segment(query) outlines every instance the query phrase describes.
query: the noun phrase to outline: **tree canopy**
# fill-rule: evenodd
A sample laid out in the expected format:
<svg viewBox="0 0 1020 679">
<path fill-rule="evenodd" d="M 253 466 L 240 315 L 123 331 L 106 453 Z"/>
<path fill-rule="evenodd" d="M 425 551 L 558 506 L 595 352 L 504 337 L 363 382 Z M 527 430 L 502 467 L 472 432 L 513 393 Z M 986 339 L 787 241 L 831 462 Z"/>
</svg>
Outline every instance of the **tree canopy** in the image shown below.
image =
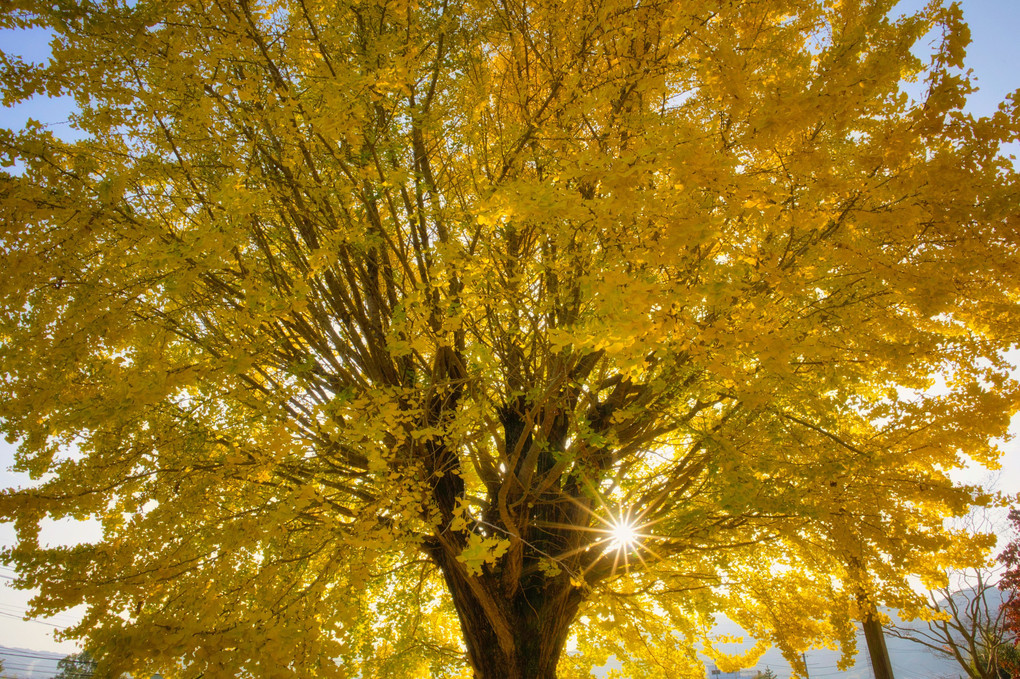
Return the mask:
<svg viewBox="0 0 1020 679">
<path fill-rule="evenodd" d="M 696 649 L 729 666 L 710 635 L 713 616 L 723 611 L 760 641 L 745 660 L 775 642 L 799 668 L 798 652 L 814 643 L 853 643 L 853 622 L 877 605 L 916 606 L 909 578 L 937 583 L 943 567 L 977 561 L 992 543 L 944 528 L 944 519 L 992 500 L 982 489 L 954 484 L 947 473 L 970 459 L 993 465 L 1019 394 L 1002 352 L 1017 343 L 1020 252 L 1016 171 L 998 150 L 1020 130 L 1016 95 L 980 120 L 960 111 L 972 86 L 962 69 L 968 35 L 959 7 L 938 5 L 898 19 L 891 0 L 93 0 L 4 3 L 2 26 L 52 30 L 52 60 L 41 66 L 2 56 L 4 103 L 40 94 L 72 94 L 82 141 L 64 143 L 39 124 L 0 132 L 0 249 L 0 425 L 37 485 L 0 494 L 0 517 L 15 522 L 20 542 L 5 552 L 44 613 L 85 604 L 84 619 L 66 633 L 97 649 L 97 673 L 160 671 L 165 677 L 581 677 L 613 653 L 632 677 L 701 674 Z M 38 538 L 41 520 L 99 518 L 101 541 L 53 548 Z M 910 51 L 932 29 L 937 40 L 929 62 Z M 901 91 L 911 78 L 924 86 L 918 102 Z"/>
</svg>

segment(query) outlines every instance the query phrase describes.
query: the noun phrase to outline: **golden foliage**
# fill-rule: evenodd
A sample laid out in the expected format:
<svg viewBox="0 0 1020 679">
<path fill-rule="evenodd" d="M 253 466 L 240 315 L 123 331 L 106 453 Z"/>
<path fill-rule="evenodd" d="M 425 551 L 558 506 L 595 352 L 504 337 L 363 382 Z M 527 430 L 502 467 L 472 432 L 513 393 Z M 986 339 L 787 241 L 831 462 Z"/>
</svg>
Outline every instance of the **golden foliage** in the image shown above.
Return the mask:
<svg viewBox="0 0 1020 679">
<path fill-rule="evenodd" d="M 483 0 L 151 0 L 72 3 L 19 0 L 5 5 L 2 25 L 51 27 L 54 59 L 41 67 L 2 57 L 5 102 L 41 93 L 75 95 L 83 141 L 65 144 L 38 125 L 0 133 L 0 152 L 11 171 L 0 176 L 2 428 L 39 485 L 0 495 L 0 516 L 16 522 L 20 543 L 8 553 L 44 613 L 86 603 L 86 618 L 68 634 L 88 637 L 106 671 L 159 671 L 168 677 L 468 676 L 463 651 L 479 675 L 551 676 L 573 621 L 578 651 L 560 664 L 571 676 L 615 654 L 634 677 L 696 674 L 695 646 L 715 656 L 711 617 L 723 611 L 792 655 L 811 644 L 849 642 L 859 599 L 908 606 L 910 575 L 936 579 L 942 567 L 980 558 L 983 539 L 946 532 L 943 519 L 992 500 L 979 489 L 954 485 L 946 474 L 969 458 L 991 465 L 1019 395 L 1002 352 L 1017 341 L 1020 272 L 1016 172 L 997 150 L 1019 131 L 1015 96 L 990 118 L 974 119 L 959 110 L 972 86 L 960 71 L 968 34 L 955 5 L 892 21 L 890 0 L 502 2 Z M 102 541 L 58 550 L 38 542 L 43 517 L 101 518 Z M 935 25 L 944 37 L 929 65 L 911 55 L 911 46 Z M 621 511 L 634 520 L 638 542 L 609 539 Z M 925 99 L 912 103 L 899 86 L 913 76 L 928 84 Z"/>
</svg>

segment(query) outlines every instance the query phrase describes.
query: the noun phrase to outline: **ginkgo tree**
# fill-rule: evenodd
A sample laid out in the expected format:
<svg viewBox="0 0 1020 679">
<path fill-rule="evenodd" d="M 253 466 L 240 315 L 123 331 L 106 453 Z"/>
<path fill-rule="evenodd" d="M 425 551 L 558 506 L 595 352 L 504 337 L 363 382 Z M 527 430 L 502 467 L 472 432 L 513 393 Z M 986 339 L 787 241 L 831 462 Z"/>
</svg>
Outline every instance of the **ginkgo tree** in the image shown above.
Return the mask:
<svg viewBox="0 0 1020 679">
<path fill-rule="evenodd" d="M 4 553 L 44 614 L 84 604 L 84 619 L 65 633 L 95 648 L 100 676 L 158 671 L 167 677 L 328 677 L 473 676 L 483 679 L 582 676 L 614 654 L 630 677 L 699 674 L 697 650 L 727 668 L 777 643 L 796 666 L 802 648 L 853 640 L 854 624 L 877 605 L 916 606 L 908 577 L 936 582 L 944 566 L 973 564 L 991 543 L 944 528 L 944 519 L 993 500 L 979 488 L 953 484 L 947 473 L 970 459 L 993 465 L 1019 394 L 1002 352 L 1017 341 L 1020 268 L 1016 172 L 999 150 L 1020 128 L 1015 95 L 986 119 L 960 112 L 972 86 L 962 69 L 968 35 L 959 7 L 938 5 L 898 19 L 892 0 L 90 0 L 5 2 L 2 26 L 51 30 L 52 59 L 41 66 L 2 56 L 5 105 L 41 94 L 74 96 L 80 141 L 64 143 L 39 124 L 0 133 L 3 276 L 0 280 L 1 427 L 36 484 L 0 494 L 0 516 L 15 523 L 19 543 Z M 39 536 L 41 521 L 97 518 L 101 540 L 57 548 Z M 723 612 L 759 641 L 744 657 L 726 658 L 711 635 L 712 617 Z M 929 61 L 910 51 L 926 35 L 936 36 Z M 901 90 L 910 79 L 924 90 L 916 102 Z"/>
</svg>

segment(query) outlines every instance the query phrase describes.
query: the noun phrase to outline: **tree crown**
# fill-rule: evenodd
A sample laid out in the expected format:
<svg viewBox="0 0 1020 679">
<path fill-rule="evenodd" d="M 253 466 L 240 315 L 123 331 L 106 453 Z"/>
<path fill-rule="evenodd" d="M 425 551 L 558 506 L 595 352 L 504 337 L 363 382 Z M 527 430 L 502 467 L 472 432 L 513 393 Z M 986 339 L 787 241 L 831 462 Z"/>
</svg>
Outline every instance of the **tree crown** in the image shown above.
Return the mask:
<svg viewBox="0 0 1020 679">
<path fill-rule="evenodd" d="M 43 92 L 74 94 L 84 141 L 65 144 L 37 125 L 0 133 L 0 152 L 20 170 L 0 177 L 2 427 L 39 485 L 0 495 L 0 515 L 17 523 L 20 543 L 8 552 L 44 613 L 85 602 L 88 611 L 71 636 L 87 635 L 110 668 L 160 668 L 190 677 L 298 671 L 304 676 L 455 675 L 467 660 L 482 677 L 498 665 L 538 677 L 555 670 L 572 624 L 581 654 L 562 658 L 561 674 L 614 654 L 643 673 L 688 671 L 697 662 L 688 643 L 706 643 L 713 614 L 724 610 L 756 637 L 794 652 L 820 640 L 849 640 L 862 605 L 911 606 L 910 574 L 935 582 L 945 565 L 974 562 L 989 545 L 986 537 L 952 534 L 942 520 L 991 499 L 980 489 L 955 485 L 946 474 L 968 457 L 992 464 L 1018 395 L 1001 352 L 1017 341 L 1017 174 L 997 148 L 1018 135 L 1016 100 L 980 120 L 959 111 L 971 86 L 960 70 L 968 35 L 956 5 L 893 20 L 889 0 L 749 2 L 574 2 L 230 0 L 46 3 L 24 0 L 6 6 L 3 25 L 53 29 L 53 59 L 42 67 L 3 57 L 5 102 Z M 37 539 L 42 517 L 101 518 L 104 539 L 72 548 L 49 548 Z M 943 33 L 930 65 L 909 51 L 934 25 Z M 899 87 L 910 76 L 928 84 L 924 101 L 911 102 Z"/>
</svg>

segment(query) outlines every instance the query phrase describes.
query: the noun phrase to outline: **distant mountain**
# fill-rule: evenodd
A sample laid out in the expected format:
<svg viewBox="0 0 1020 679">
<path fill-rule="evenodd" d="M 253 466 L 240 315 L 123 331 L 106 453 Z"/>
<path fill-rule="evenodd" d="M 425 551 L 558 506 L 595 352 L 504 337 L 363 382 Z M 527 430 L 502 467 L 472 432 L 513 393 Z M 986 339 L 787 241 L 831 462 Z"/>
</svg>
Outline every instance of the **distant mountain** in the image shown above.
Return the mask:
<svg viewBox="0 0 1020 679">
<path fill-rule="evenodd" d="M 886 635 L 886 643 L 895 679 L 957 679 L 961 673 L 959 666 L 945 656 L 937 654 L 915 643 Z M 862 632 L 857 637 L 857 652 L 854 666 L 845 671 L 837 670 L 837 662 L 841 654 L 836 651 L 824 649 L 809 651 L 805 654 L 810 678 L 831 679 L 872 679 L 874 674 L 871 668 L 866 644 Z M 790 677 L 791 667 L 776 648 L 766 652 L 753 669 L 742 671 L 741 677 L 753 677 L 757 672 L 770 668 L 781 678 Z"/>
<path fill-rule="evenodd" d="M 52 679 L 57 673 L 57 663 L 67 654 L 0 646 L 0 659 L 3 663 L 4 676 L 19 679 Z"/>
<path fill-rule="evenodd" d="M 937 654 L 913 642 L 893 637 L 887 633 L 885 638 L 895 679 L 958 679 L 962 673 L 958 665 L 946 656 Z M 840 671 L 837 667 L 841 652 L 825 649 L 810 650 L 805 655 L 810 679 L 870 679 L 874 677 L 863 633 L 857 632 L 857 652 L 854 665 L 845 671 Z M 742 670 L 738 673 L 714 674 L 715 666 L 707 662 L 706 671 L 708 679 L 751 679 L 760 671 L 770 669 L 781 679 L 791 676 L 792 668 L 777 648 L 769 648 L 754 667 Z M 745 643 L 722 646 L 725 650 L 736 653 L 746 650 L 752 645 L 745 632 L 730 620 L 720 620 L 714 632 L 744 636 Z M 894 611 L 884 610 L 896 622 L 900 622 Z"/>
</svg>

